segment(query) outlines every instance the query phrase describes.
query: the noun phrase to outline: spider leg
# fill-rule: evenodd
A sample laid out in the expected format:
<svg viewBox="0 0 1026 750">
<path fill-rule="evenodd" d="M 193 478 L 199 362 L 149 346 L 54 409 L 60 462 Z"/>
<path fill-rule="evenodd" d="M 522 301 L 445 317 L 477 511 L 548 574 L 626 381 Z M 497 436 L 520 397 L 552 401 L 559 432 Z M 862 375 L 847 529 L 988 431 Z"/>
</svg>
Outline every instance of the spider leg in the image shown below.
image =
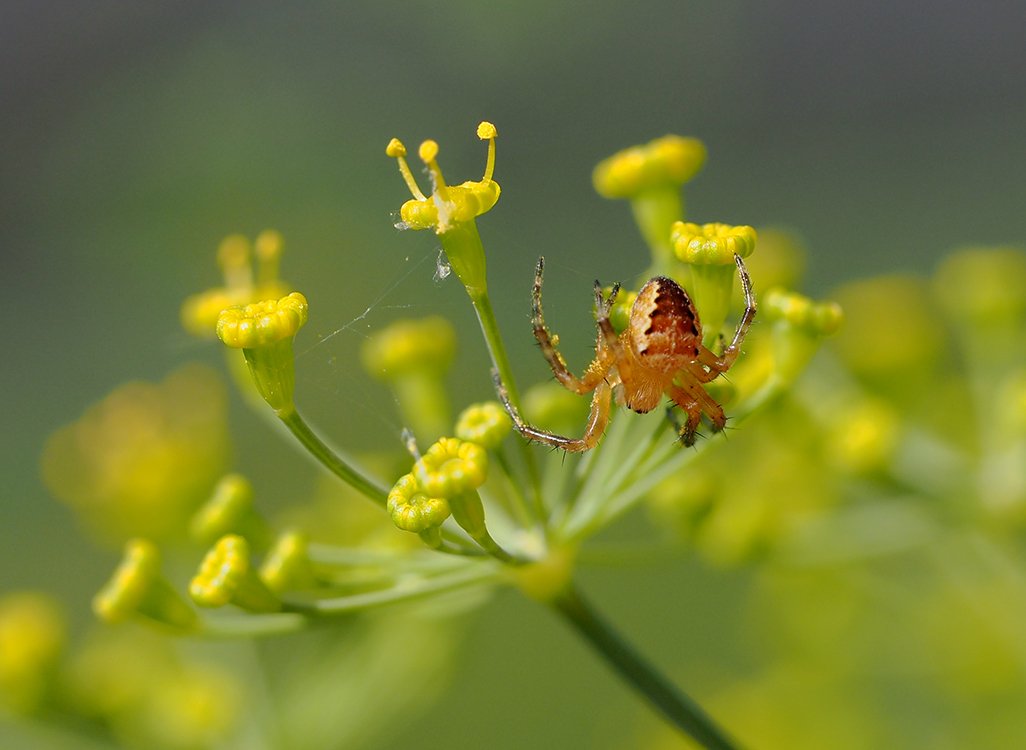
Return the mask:
<svg viewBox="0 0 1026 750">
<path fill-rule="evenodd" d="M 745 310 L 737 327 L 731 344 L 724 349 L 723 354 L 719 356 L 704 346 L 700 346 L 698 362 L 709 369 L 706 378 L 696 374 L 696 378 L 701 382 L 708 382 L 729 369 L 738 357 L 742 343 L 747 334 L 756 313 L 757 308 L 750 277 L 741 257 L 735 253 L 734 257 L 745 298 Z"/>
<path fill-rule="evenodd" d="M 604 381 L 600 381 L 594 391 L 591 403 L 589 418 L 582 438 L 571 438 L 562 436 L 531 426 L 524 421 L 509 399 L 508 393 L 497 370 L 493 369 L 492 374 L 497 394 L 519 433 L 529 440 L 543 443 L 570 452 L 584 452 L 594 447 L 599 443 L 609 421 L 611 406 L 611 387 Z"/>
<path fill-rule="evenodd" d="M 701 409 L 697 403 L 693 401 L 681 403 L 674 397 L 674 403 L 682 409 L 687 415 L 686 421 L 682 425 L 671 405 L 667 412 L 667 418 L 674 427 L 683 446 L 690 447 L 694 445 L 697 437 L 697 431 L 701 417 Z"/>
<path fill-rule="evenodd" d="M 583 395 L 594 390 L 605 377 L 614 362 L 618 344 L 617 337 L 608 320 L 608 310 L 611 305 L 611 299 L 603 302 L 600 291 L 596 291 L 596 301 L 599 332 L 596 357 L 589 365 L 582 377 L 578 378 L 570 372 L 562 355 L 556 348 L 553 336 L 545 324 L 541 297 L 544 268 L 544 258 L 540 257 L 537 264 L 532 297 L 532 326 L 534 335 L 544 356 L 557 380 L 565 387 L 575 393 Z"/>
<path fill-rule="evenodd" d="M 673 401 L 689 414 L 689 422 L 694 422 L 693 430 L 696 429 L 702 414 L 706 416 L 713 431 L 718 432 L 724 429 L 726 422 L 726 417 L 722 407 L 705 390 L 697 379 L 693 378 L 688 371 L 684 371 L 679 378 L 679 383 L 671 387 L 669 394 Z"/>
</svg>

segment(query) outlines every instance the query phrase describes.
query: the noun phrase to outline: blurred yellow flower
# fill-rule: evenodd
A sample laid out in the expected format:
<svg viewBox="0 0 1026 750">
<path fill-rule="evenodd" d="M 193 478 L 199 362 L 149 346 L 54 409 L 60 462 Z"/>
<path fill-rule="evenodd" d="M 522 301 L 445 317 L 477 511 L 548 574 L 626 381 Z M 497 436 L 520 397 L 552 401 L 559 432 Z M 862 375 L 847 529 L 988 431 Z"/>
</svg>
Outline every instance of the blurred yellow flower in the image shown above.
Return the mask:
<svg viewBox="0 0 1026 750">
<path fill-rule="evenodd" d="M 158 539 L 182 533 L 192 512 L 208 497 L 212 487 L 224 471 L 230 447 L 226 424 L 226 393 L 218 377 L 206 367 L 191 365 L 175 371 L 159 384 L 132 382 L 122 385 L 86 411 L 78 421 L 60 428 L 48 440 L 41 460 L 44 483 L 54 495 L 77 511 L 88 526 L 115 542 L 134 535 Z"/>
<path fill-rule="evenodd" d="M 31 592 L 8 593 L 0 599 L 0 705 L 15 712 L 27 712 L 36 708 L 44 697 L 52 670 L 64 646 L 66 625 L 61 611 L 56 601 L 43 593 Z"/>
</svg>

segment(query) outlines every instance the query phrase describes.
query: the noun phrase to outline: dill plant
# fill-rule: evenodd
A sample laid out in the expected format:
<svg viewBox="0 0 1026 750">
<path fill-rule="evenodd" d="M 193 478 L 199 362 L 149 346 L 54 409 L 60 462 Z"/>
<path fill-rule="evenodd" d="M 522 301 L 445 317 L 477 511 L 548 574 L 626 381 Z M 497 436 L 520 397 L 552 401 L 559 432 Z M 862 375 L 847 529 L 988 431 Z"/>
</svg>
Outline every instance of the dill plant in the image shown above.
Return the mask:
<svg viewBox="0 0 1026 750">
<path fill-rule="evenodd" d="M 780 558 L 810 562 L 835 554 L 859 560 L 882 554 L 874 539 L 859 537 L 857 523 L 867 512 L 891 522 L 890 544 L 899 551 L 951 538 L 940 516 L 908 511 L 908 493 L 971 519 L 968 535 L 1026 515 L 1026 397 L 1021 345 L 1026 344 L 1026 260 L 1018 250 L 965 250 L 944 263 L 927 291 L 903 281 L 844 288 L 838 295 L 854 316 L 833 357 L 795 388 L 824 339 L 842 327 L 841 305 L 809 299 L 794 290 L 797 261 L 787 240 L 740 225 L 687 223 L 681 189 L 705 163 L 705 148 L 697 139 L 669 136 L 618 153 L 597 166 L 593 180 L 600 195 L 629 201 L 651 261 L 646 276 L 600 293 L 617 334 L 626 328 L 639 285 L 651 274 L 675 278 L 691 295 L 702 320 L 705 345 L 719 351 L 741 306 L 734 283 L 734 257 L 751 256 L 759 312 L 735 367 L 707 387 L 737 428 L 728 452 L 721 437 L 708 436 L 685 449 L 661 409 L 642 415 L 618 410 L 595 448 L 581 455 L 556 455 L 517 436 L 508 412 L 496 401 L 452 406 L 442 380 L 452 362 L 455 334 L 442 317 L 401 321 L 373 334 L 362 351 L 365 370 L 391 387 L 408 428 L 386 461 L 362 460 L 329 446 L 296 405 L 293 341 L 316 310 L 278 274 L 283 239 L 275 232 L 224 239 L 217 254 L 225 285 L 188 298 L 181 310 L 186 330 L 224 343 L 228 366 L 246 400 L 274 418 L 369 514 L 345 543 L 322 538 L 315 525 L 272 523 L 259 513 L 248 478 L 227 470 L 220 414 L 192 412 L 180 406 L 222 399 L 204 374 L 174 375 L 164 384 L 117 392 L 79 421 L 54 435 L 44 455 L 44 472 L 54 492 L 118 533 L 141 529 L 127 544 L 121 564 L 93 601 L 95 613 L 106 622 L 138 621 L 189 639 L 276 636 L 329 629 L 349 614 L 408 603 L 460 607 L 479 604 L 473 593 L 511 586 L 556 613 L 674 727 L 709 749 L 739 747 L 734 735 L 634 648 L 580 589 L 575 574 L 590 539 L 633 509 L 645 505 L 663 530 L 723 564 L 750 560 L 776 546 Z M 501 191 L 494 177 L 497 128 L 482 122 L 476 133 L 489 147 L 483 178 L 451 186 L 442 176 L 437 142 L 425 141 L 417 151 L 429 174 L 431 191 L 420 189 L 397 139 L 386 146 L 412 196 L 400 207 L 398 228 L 434 232 L 471 303 L 509 408 L 548 429 L 576 434 L 583 430 L 586 400 L 548 383 L 520 387 L 488 291 L 487 254 L 476 220 L 498 205 Z M 46 602 L 25 595 L 0 602 L 0 633 L 26 656 L 0 661 L 0 678 L 26 714 L 43 704 L 59 714 L 113 718 L 120 708 L 82 698 L 81 682 L 96 679 L 98 663 L 120 665 L 110 685 L 135 685 L 124 666 L 139 655 L 164 653 L 150 640 L 132 652 L 134 635 L 86 648 L 68 672 L 81 693 L 76 703 L 46 686 L 60 653 L 60 615 Z M 180 736 L 162 740 L 169 747 L 221 746 L 241 719 L 230 677 L 206 669 L 169 669 L 160 656 L 151 673 L 172 675 L 156 702 L 181 699 L 174 711 L 207 699 L 212 707 L 181 719 Z M 936 420 L 921 403 L 943 391 L 929 362 L 942 335 L 900 305 L 917 296 L 936 298 L 964 355 L 965 373 L 952 390 L 972 398 L 981 420 L 972 440 L 937 440 Z M 408 664 L 443 650 L 415 626 L 390 630 L 368 646 Z M 949 484 L 931 477 L 940 455 L 964 470 Z M 192 564 L 188 586 L 163 570 L 168 565 Z M 309 744 L 294 735 L 286 746 L 318 746 L 311 723 Z M 163 425 L 148 438 L 126 426 Z M 186 530 L 190 543 L 176 542 L 171 529 Z M 904 319 L 901 335 L 882 324 Z M 987 536 L 984 543 L 1000 551 L 1001 541 Z M 207 500 L 195 503 L 197 481 Z M 118 515 L 134 506 L 130 524 Z"/>
</svg>

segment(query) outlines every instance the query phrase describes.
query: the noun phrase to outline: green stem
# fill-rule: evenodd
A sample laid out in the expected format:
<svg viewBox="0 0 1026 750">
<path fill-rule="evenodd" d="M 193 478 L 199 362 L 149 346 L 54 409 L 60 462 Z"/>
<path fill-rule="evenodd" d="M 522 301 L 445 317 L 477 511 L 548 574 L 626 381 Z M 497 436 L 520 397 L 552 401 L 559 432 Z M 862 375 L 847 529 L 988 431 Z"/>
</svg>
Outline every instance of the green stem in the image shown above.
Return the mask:
<svg viewBox="0 0 1026 750">
<path fill-rule="evenodd" d="M 620 676 L 639 692 L 668 720 L 703 747 L 712 750 L 735 750 L 739 747 L 696 702 L 675 687 L 643 657 L 621 638 L 619 634 L 585 601 L 572 584 L 550 603 L 574 627 Z"/>
<path fill-rule="evenodd" d="M 508 504 L 517 520 L 526 527 L 531 526 L 535 519 L 531 518 L 526 499 L 515 477 L 512 466 L 501 445 L 493 450 L 496 462 L 502 470 L 506 482 L 509 499 Z"/>
<path fill-rule="evenodd" d="M 315 458 L 326 468 L 345 482 L 380 506 L 385 506 L 389 488 L 364 475 L 361 471 L 351 466 L 339 456 L 317 436 L 294 408 L 287 411 L 276 412 L 283 423 L 309 452 Z"/>
<path fill-rule="evenodd" d="M 510 401 L 519 411 L 521 408 L 519 394 L 502 337 L 486 289 L 479 293 L 469 293 L 493 364 L 498 371 L 509 396 Z M 535 455 L 526 441 L 518 441 L 522 455 L 523 464 L 527 471 L 529 485 L 532 489 L 534 511 L 538 521 L 544 525 L 548 515 L 542 497 L 540 486 L 540 473 L 536 462 Z"/>
<path fill-rule="evenodd" d="M 230 615 L 205 618 L 196 634 L 201 637 L 220 638 L 261 637 L 296 632 L 305 628 L 308 623 L 304 616 L 294 613 L 274 613 L 270 614 L 255 614 L 234 616 Z"/>
<path fill-rule="evenodd" d="M 653 262 L 651 275 L 667 275 L 673 266 L 674 257 L 672 244 L 670 240 L 670 232 L 673 221 L 684 219 L 684 209 L 683 198 L 677 186 L 664 186 L 643 192 L 631 200 L 631 207 L 638 227 L 652 254 Z"/>
<path fill-rule="evenodd" d="M 420 581 L 399 583 L 391 588 L 382 590 L 329 599 L 322 599 L 311 602 L 287 602 L 286 606 L 289 610 L 313 614 L 326 615 L 341 614 L 396 603 L 420 599 L 442 592 L 493 582 L 499 577 L 500 571 L 492 564 L 481 563 L 470 566 L 466 569 Z"/>
</svg>

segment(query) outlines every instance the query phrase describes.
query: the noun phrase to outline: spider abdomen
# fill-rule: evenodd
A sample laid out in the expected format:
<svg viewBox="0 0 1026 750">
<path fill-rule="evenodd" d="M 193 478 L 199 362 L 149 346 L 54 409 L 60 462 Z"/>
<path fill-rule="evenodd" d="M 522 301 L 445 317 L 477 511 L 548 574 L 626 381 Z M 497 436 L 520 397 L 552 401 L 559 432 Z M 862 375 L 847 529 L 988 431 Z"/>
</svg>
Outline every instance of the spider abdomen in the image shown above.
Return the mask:
<svg viewBox="0 0 1026 750">
<path fill-rule="evenodd" d="M 677 371 L 698 357 L 701 338 L 701 327 L 696 309 L 691 299 L 682 287 L 670 278 L 659 276 L 648 281 L 641 289 L 631 309 L 628 332 L 632 349 L 644 367 L 668 373 Z"/>
</svg>

